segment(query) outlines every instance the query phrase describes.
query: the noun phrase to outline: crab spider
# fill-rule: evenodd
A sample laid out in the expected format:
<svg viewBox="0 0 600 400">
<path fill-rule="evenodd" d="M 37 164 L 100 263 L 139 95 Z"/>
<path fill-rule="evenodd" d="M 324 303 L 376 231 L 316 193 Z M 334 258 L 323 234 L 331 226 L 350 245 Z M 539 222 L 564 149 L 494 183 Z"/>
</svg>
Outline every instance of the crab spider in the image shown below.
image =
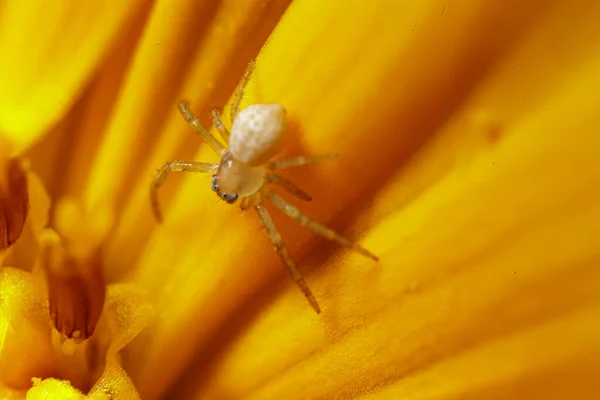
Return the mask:
<svg viewBox="0 0 600 400">
<path fill-rule="evenodd" d="M 212 189 L 225 202 L 232 204 L 239 200 L 241 209 L 253 207 L 257 213 L 275 250 L 283 261 L 294 281 L 302 291 L 315 311 L 320 314 L 320 308 L 315 298 L 291 257 L 264 204 L 265 197 L 284 213 L 312 231 L 353 250 L 377 262 L 378 257 L 362 247 L 332 230 L 312 220 L 269 188 L 270 184 L 276 185 L 305 201 L 310 201 L 311 197 L 290 181 L 273 172 L 280 169 L 306 165 L 335 158 L 335 154 L 307 157 L 297 157 L 275 160 L 271 160 L 282 148 L 286 112 L 280 104 L 256 104 L 239 111 L 240 102 L 254 67 L 254 61 L 249 64 L 235 93 L 230 113 L 232 124 L 231 132 L 224 126 L 219 110 L 211 110 L 212 121 L 224 142 L 230 144 L 228 149 L 204 127 L 190 110 L 188 104 L 183 101 L 178 102 L 179 111 L 194 130 L 221 158 L 217 164 L 188 161 L 176 161 L 168 162 L 161 167 L 150 188 L 150 195 L 153 212 L 158 222 L 162 221 L 158 200 L 158 190 L 171 171 L 212 173 Z"/>
</svg>

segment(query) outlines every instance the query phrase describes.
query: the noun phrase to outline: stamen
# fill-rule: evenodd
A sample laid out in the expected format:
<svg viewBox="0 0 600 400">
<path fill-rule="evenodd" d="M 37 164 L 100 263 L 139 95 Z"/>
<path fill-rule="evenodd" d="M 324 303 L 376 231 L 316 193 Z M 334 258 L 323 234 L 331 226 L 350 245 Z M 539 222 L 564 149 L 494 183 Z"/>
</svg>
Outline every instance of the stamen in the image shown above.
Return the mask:
<svg viewBox="0 0 600 400">
<path fill-rule="evenodd" d="M 0 171 L 0 251 L 8 248 L 16 242 L 22 233 L 29 209 L 29 203 L 26 173 L 17 159 L 8 159 L 4 165 L 4 171 Z"/>
</svg>

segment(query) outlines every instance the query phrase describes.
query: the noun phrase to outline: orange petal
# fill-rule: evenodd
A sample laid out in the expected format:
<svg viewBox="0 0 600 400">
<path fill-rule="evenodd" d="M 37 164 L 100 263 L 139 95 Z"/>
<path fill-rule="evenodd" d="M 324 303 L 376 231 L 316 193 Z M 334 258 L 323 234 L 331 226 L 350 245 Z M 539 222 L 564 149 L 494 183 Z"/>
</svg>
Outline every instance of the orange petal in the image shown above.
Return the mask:
<svg viewBox="0 0 600 400">
<path fill-rule="evenodd" d="M 181 86 L 192 99 L 199 97 L 206 101 L 208 94 L 215 92 L 224 97 L 219 87 L 215 89 L 215 78 L 229 69 L 228 58 L 235 58 L 231 50 L 240 45 L 234 41 L 241 38 L 244 32 L 251 33 L 256 20 L 243 13 L 257 7 L 257 12 L 262 10 L 257 1 L 235 1 L 222 4 L 207 2 L 182 2 L 174 6 L 172 1 L 157 1 L 152 11 L 144 33 L 109 125 L 102 141 L 94 152 L 94 162 L 83 194 L 86 204 L 93 205 L 109 201 L 114 208 L 120 206 L 119 202 L 134 177 L 147 177 L 140 167 L 144 166 L 149 153 L 156 147 L 156 134 L 163 124 L 171 119 L 175 113 L 175 103 L 181 96 Z M 201 74 L 190 76 L 191 84 L 183 85 L 188 76 L 187 64 L 201 61 L 205 67 Z M 207 51 L 211 54 L 221 48 L 220 44 L 224 49 L 223 57 L 207 64 L 207 57 L 201 57 L 192 50 L 197 47 L 202 54 Z M 177 145 L 181 137 L 164 139 L 172 145 Z M 105 171 L 113 170 L 118 165 L 118 179 Z M 205 38 L 199 28 L 212 27 Z M 222 24 L 232 24 L 225 29 Z"/>
<path fill-rule="evenodd" d="M 150 213 L 148 193 L 151 175 L 167 160 L 191 158 L 201 142 L 191 131 L 175 107 L 177 99 L 188 99 L 204 124 L 210 124 L 209 109 L 224 104 L 235 86 L 249 59 L 255 56 L 290 1 L 235 0 L 221 3 L 182 3 L 174 9 L 171 1 L 156 8 L 143 44 L 144 50 L 138 54 L 138 74 L 132 74 L 127 91 L 127 99 L 118 103 L 114 129 L 103 143 L 101 158 L 93 168 L 97 168 L 93 178 L 87 181 L 89 198 L 94 197 L 112 203 L 112 195 L 123 191 L 129 202 L 118 202 L 117 206 L 123 213 L 114 235 L 108 238 L 107 255 L 108 277 L 114 279 L 131 270 L 146 241 L 157 226 Z M 168 201 L 172 196 L 172 189 L 182 181 L 173 176 L 161 191 L 161 204 L 168 211 Z M 89 169 L 89 159 L 98 152 L 96 147 L 75 156 L 81 161 L 72 168 L 77 171 Z M 122 165 L 117 175 L 108 176 L 103 172 L 106 165 Z M 145 104 L 143 111 L 146 116 L 132 113 L 130 103 L 137 109 Z M 161 65 L 160 69 L 147 71 L 148 63 Z M 162 94 L 158 99 L 154 94 L 157 89 Z M 166 86 L 159 90 L 157 84 Z M 154 45 L 159 40 L 162 46 Z M 183 40 L 187 46 L 180 46 Z"/>
<path fill-rule="evenodd" d="M 12 390 L 3 386 L 4 385 L 0 384 L 0 399 L 3 400 L 25 400 L 26 393 L 23 391 L 18 391 Z"/>
<path fill-rule="evenodd" d="M 300 184 L 321 195 L 317 206 L 306 207 L 310 214 L 343 227 L 352 227 L 356 217 L 372 228 L 362 243 L 382 257 L 378 266 L 352 254 L 324 265 L 332 251 L 325 246 L 304 261 L 302 270 L 319 269 L 309 280 L 325 310 L 323 317 L 315 317 L 295 287 L 280 296 L 272 278 L 280 264 L 254 222 L 216 200 L 201 178 L 190 178 L 176 197 L 164 228 L 153 237 L 143 256 L 137 280 L 151 291 L 160 316 L 132 347 L 134 356 L 161 361 L 160 371 L 148 363 L 139 367 L 140 392 L 155 394 L 191 360 L 198 359 L 172 389 L 181 396 L 251 398 L 349 397 L 374 391 L 450 357 L 460 357 L 467 348 L 542 324 L 549 327 L 514 345 L 511 356 L 520 361 L 522 345 L 538 339 L 550 347 L 563 330 L 554 330 L 554 320 L 576 322 L 580 328 L 589 317 L 566 317 L 598 302 L 597 247 L 598 193 L 590 182 L 598 182 L 598 120 L 590 94 L 599 92 L 596 15 L 584 1 L 568 5 L 535 2 L 515 8 L 503 3 L 463 3 L 445 7 L 442 1 L 382 8 L 366 2 L 351 2 L 342 7 L 324 2 L 306 1 L 293 3 L 259 57 L 246 102 L 284 103 L 296 125 L 289 148 L 300 153 L 341 152 L 341 161 L 298 175 Z M 564 39 L 563 15 L 578 16 L 578 35 L 585 43 L 572 49 L 553 83 L 532 79 L 557 55 L 538 30 Z M 317 240 L 287 221 L 279 225 L 299 260 Z M 422 156 L 412 173 L 422 178 L 418 187 L 400 190 L 405 164 Z M 526 68 L 528 60 L 537 62 L 527 79 L 501 73 L 515 61 Z M 595 354 L 597 347 L 587 339 L 574 352 Z M 559 368 L 567 349 L 543 361 Z M 196 159 L 210 162 L 209 153 L 202 149 Z M 388 197 L 388 186 L 405 197 Z M 514 267 L 524 276 L 515 285 Z M 485 92 L 481 103 L 475 102 L 477 90 Z M 452 144 L 452 154 L 445 154 L 443 144 Z M 544 95 L 526 93 L 530 89 L 545 90 Z M 383 209 L 369 209 L 372 199 Z M 520 314 L 519 305 L 528 305 L 525 315 Z M 498 366 L 505 352 L 496 353 Z M 573 47 L 566 40 L 560 49 Z M 262 288 L 266 296 L 254 296 Z"/>
<path fill-rule="evenodd" d="M 188 395 L 200 387 L 198 397 L 290 398 L 347 398 L 373 393 L 372 398 L 568 398 L 575 392 L 578 398 L 596 398 L 600 393 L 593 377 L 600 372 L 597 314 L 600 306 L 599 248 L 600 190 L 588 183 L 600 181 L 597 159 L 600 139 L 595 133 L 600 125 L 600 117 L 588 96 L 600 90 L 600 62 L 596 51 L 580 53 L 551 88 L 544 84 L 545 96 L 527 93 L 510 69 L 498 68 L 455 116 L 457 125 L 452 124 L 420 152 L 414 166 L 437 162 L 440 142 L 476 143 L 478 135 L 481 143 L 465 156 L 460 146 L 445 148 L 456 156 L 456 163 L 418 192 L 411 202 L 390 212 L 365 238 L 364 243 L 379 251 L 382 261 L 374 268 L 358 256 L 324 265 L 315 289 L 326 294 L 329 306 L 320 322 L 301 316 L 291 289 L 257 319 L 244 324 L 233 321 L 220 329 L 234 332 L 229 339 L 218 340 L 219 352 L 207 348 L 190 371 L 201 376 L 215 372 L 203 382 L 191 381 L 174 393 Z M 485 141 L 487 130 L 465 130 L 462 123 L 484 104 L 500 112 L 506 98 L 517 92 L 512 85 L 538 100 L 523 114 L 509 104 L 499 137 Z M 560 6 L 505 63 L 520 65 L 521 57 L 534 57 L 529 46 L 542 46 L 545 29 L 562 25 L 566 10 Z M 580 7 L 580 33 L 598 29 L 594 16 L 583 16 L 588 8 Z M 554 57 L 554 46 L 546 46 L 545 57 Z M 406 179 L 400 172 L 391 187 Z M 504 96 L 488 88 L 505 89 Z M 378 196 L 392 202 L 384 190 Z M 214 364 L 206 366 L 208 356 L 214 357 Z"/>
<path fill-rule="evenodd" d="M 457 5 L 451 18 L 441 17 L 442 2 L 382 7 L 366 2 L 351 2 L 343 6 L 314 0 L 292 4 L 259 56 L 254 79 L 250 83 L 245 103 L 281 103 L 287 108 L 291 123 L 289 153 L 312 154 L 340 152 L 340 161 L 296 172 L 295 181 L 310 193 L 320 193 L 311 206 L 302 207 L 309 215 L 325 222 L 337 215 L 335 228 L 345 228 L 396 168 L 413 153 L 461 101 L 502 50 L 509 46 L 531 20 L 517 18 L 510 7 L 494 3 L 476 7 L 470 2 Z M 218 328 L 228 320 L 239 318 L 235 310 L 243 304 L 260 289 L 272 285 L 272 277 L 283 272 L 278 259 L 253 217 L 236 215 L 236 210 L 216 201 L 205 177 L 189 177 L 170 208 L 164 228 L 153 237 L 140 264 L 138 280 L 156 299 L 160 311 L 175 308 L 179 311 L 168 324 L 151 325 L 152 337 L 143 335 L 135 350 L 161 362 L 161 372 L 147 364 L 141 366 L 140 391 L 162 379 L 169 379 L 165 372 L 174 375 L 191 357 L 190 347 L 219 339 Z M 276 216 L 275 220 L 297 261 L 301 261 L 309 246 L 319 240 L 293 222 Z M 195 158 L 200 161 L 215 160 L 204 148 Z M 519 15 L 534 16 L 540 8 L 526 6 Z M 203 316 L 203 324 L 192 323 L 198 314 Z M 178 349 L 172 349 L 172 342 L 186 343 Z M 404 126 L 402 133 L 394 133 L 398 126 Z"/>
</svg>

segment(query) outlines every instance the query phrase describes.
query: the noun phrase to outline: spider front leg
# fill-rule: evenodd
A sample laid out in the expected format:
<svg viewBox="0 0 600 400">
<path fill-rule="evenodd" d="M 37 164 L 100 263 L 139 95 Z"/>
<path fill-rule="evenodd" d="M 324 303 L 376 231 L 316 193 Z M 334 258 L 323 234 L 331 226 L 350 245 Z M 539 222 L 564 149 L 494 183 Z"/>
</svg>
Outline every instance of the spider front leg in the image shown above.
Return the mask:
<svg viewBox="0 0 600 400">
<path fill-rule="evenodd" d="M 221 113 L 219 109 L 212 109 L 210 112 L 211 117 L 214 125 L 219 133 L 222 139 L 227 143 L 229 142 L 229 132 L 228 130 L 223 123 L 221 117 Z"/>
<path fill-rule="evenodd" d="M 273 246 L 280 257 L 286 266 L 293 280 L 302 291 L 317 314 L 321 312 L 320 308 L 315 298 L 304 279 L 291 258 L 281 236 L 275 226 L 270 215 L 261 199 L 259 194 L 255 194 L 252 199 L 253 206 L 257 212 Z"/>
<path fill-rule="evenodd" d="M 282 198 L 274 192 L 268 189 L 262 191 L 273 204 L 287 215 L 299 222 L 299 224 L 328 239 L 334 241 L 359 253 L 375 261 L 380 260 L 377 256 L 355 243 L 339 234 L 331 229 L 314 221 L 302 213 L 295 207 L 288 203 Z"/>
<path fill-rule="evenodd" d="M 173 162 L 168 162 L 159 169 L 158 173 L 152 182 L 150 189 L 150 197 L 153 213 L 158 222 L 162 222 L 162 217 L 158 201 L 158 190 L 171 172 L 185 172 L 208 173 L 216 173 L 219 164 L 204 163 L 189 161 L 171 161 Z"/>
<path fill-rule="evenodd" d="M 192 112 L 189 107 L 189 104 L 185 101 L 178 101 L 178 107 L 183 117 L 194 130 L 211 148 L 217 155 L 222 156 L 226 151 L 225 146 L 218 141 L 201 123 L 198 119 Z"/>
<path fill-rule="evenodd" d="M 232 124 L 236 117 L 237 116 L 242 99 L 247 85 L 254 70 L 256 61 L 254 58 L 248 65 L 235 92 L 233 102 L 230 109 L 230 119 Z"/>
</svg>

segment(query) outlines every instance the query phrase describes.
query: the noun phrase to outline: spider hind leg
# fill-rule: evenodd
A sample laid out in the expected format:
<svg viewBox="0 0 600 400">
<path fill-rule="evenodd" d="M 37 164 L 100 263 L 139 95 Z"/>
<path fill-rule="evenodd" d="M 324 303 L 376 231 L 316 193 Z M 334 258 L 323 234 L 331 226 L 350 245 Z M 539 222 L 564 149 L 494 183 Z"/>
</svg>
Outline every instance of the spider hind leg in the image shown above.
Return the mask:
<svg viewBox="0 0 600 400">
<path fill-rule="evenodd" d="M 287 202 L 281 197 L 273 191 L 266 189 L 263 192 L 272 203 L 283 212 L 290 217 L 294 219 L 301 225 L 328 239 L 336 242 L 343 246 L 351 249 L 375 261 L 380 260 L 377 256 L 350 240 L 331 229 L 311 219 L 295 207 Z"/>
<path fill-rule="evenodd" d="M 267 181 L 281 187 L 290 193 L 304 201 L 311 201 L 313 198 L 289 180 L 278 175 L 274 174 L 267 174 Z"/>
<path fill-rule="evenodd" d="M 327 161 L 334 159 L 338 157 L 338 153 L 331 153 L 329 154 L 320 155 L 312 156 L 302 156 L 280 159 L 270 162 L 267 166 L 269 169 L 274 170 L 302 166 L 315 163 Z"/>
<path fill-rule="evenodd" d="M 304 294 L 307 299 L 317 314 L 321 312 L 320 308 L 313 294 L 300 272 L 291 258 L 283 241 L 272 220 L 272 219 L 259 195 L 257 194 L 252 199 L 253 206 L 258 214 L 270 240 L 279 256 L 287 268 L 289 273 L 296 284 Z"/>
</svg>

